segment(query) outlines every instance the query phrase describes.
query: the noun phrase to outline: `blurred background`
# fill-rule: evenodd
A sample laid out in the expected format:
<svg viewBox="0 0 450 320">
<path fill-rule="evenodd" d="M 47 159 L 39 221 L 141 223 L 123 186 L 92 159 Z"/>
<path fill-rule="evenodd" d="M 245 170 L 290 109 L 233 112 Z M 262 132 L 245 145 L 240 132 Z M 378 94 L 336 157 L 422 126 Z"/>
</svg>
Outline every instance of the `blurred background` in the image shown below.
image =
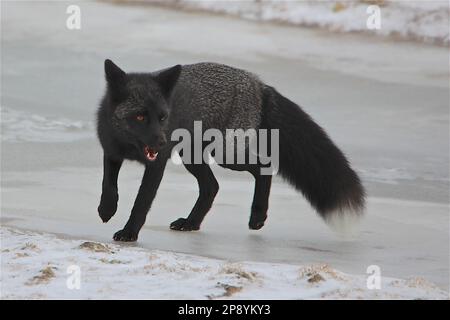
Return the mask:
<svg viewBox="0 0 450 320">
<path fill-rule="evenodd" d="M 283 262 L 327 262 L 343 271 L 365 273 L 367 265 L 378 264 L 389 276 L 421 275 L 448 289 L 449 238 L 449 1 L 403 1 L 371 0 L 349 1 L 179 1 L 1 1 L 1 148 L 2 224 L 23 228 L 106 241 L 126 222 L 144 170 L 136 164 L 127 162 L 119 178 L 120 203 L 118 212 L 109 225 L 101 224 L 96 212 L 101 190 L 102 152 L 95 135 L 95 113 L 104 90 L 103 60 L 110 58 L 126 71 L 153 71 L 173 65 L 209 61 L 228 64 L 251 71 L 301 106 L 324 128 L 347 155 L 364 181 L 369 197 L 367 216 L 356 239 L 343 243 L 324 225 L 301 196 L 277 179 L 272 190 L 268 223 L 261 232 L 248 232 L 247 225 L 254 184 L 250 176 L 214 167 L 221 189 L 200 233 L 180 234 L 167 230 L 171 221 L 188 214 L 197 196 L 197 182 L 181 167 L 170 164 L 137 245 L 223 258 Z"/>
</svg>

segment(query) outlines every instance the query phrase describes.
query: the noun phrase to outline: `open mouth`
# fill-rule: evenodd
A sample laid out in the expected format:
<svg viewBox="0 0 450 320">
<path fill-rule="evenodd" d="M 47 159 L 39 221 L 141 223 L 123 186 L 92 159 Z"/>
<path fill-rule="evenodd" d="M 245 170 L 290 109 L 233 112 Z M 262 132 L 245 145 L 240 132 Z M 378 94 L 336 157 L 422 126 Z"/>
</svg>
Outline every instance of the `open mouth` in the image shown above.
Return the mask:
<svg viewBox="0 0 450 320">
<path fill-rule="evenodd" d="M 155 150 L 151 148 L 146 145 L 144 148 L 144 152 L 145 156 L 149 161 L 153 161 L 157 158 L 158 152 Z"/>
</svg>

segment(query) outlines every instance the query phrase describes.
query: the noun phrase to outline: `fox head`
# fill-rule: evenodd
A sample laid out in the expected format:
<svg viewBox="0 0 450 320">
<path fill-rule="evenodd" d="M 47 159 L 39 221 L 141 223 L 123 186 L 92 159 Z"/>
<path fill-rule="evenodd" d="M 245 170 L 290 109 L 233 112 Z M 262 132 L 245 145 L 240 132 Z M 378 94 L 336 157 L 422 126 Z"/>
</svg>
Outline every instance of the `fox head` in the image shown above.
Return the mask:
<svg viewBox="0 0 450 320">
<path fill-rule="evenodd" d="M 179 65 L 166 69 L 155 75 L 151 74 L 126 73 L 110 60 L 105 60 L 105 73 L 107 85 L 107 90 L 106 97 L 110 110 L 111 122 L 114 128 L 120 136 L 125 138 L 126 142 L 135 146 L 148 161 L 153 161 L 157 158 L 158 152 L 167 142 L 166 131 L 170 114 L 170 107 L 168 101 L 173 88 L 181 72 L 181 66 Z"/>
</svg>

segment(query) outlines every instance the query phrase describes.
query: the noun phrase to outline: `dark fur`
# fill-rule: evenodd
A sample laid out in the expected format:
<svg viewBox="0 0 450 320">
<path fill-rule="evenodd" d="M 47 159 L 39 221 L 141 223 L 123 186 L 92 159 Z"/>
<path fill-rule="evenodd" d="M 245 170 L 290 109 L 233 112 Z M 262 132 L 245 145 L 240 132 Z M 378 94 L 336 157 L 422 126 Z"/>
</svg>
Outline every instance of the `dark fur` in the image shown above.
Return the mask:
<svg viewBox="0 0 450 320">
<path fill-rule="evenodd" d="M 268 87 L 264 89 L 264 118 L 267 122 L 268 128 L 279 129 L 280 135 L 280 166 L 279 171 L 281 175 L 307 198 L 311 204 L 324 219 L 338 210 L 352 210 L 356 214 L 361 213 L 364 208 L 364 191 L 358 176 L 351 168 L 347 159 L 331 140 L 322 128 L 317 124 L 297 105 L 277 92 L 274 88 Z"/>
<path fill-rule="evenodd" d="M 129 219 L 125 227 L 113 236 L 116 241 L 135 241 L 153 201 L 164 173 L 165 166 L 175 142 L 169 141 L 171 132 L 180 127 L 190 130 L 194 120 L 202 120 L 207 126 L 221 129 L 254 128 L 280 129 L 280 174 L 305 195 L 315 209 L 326 219 L 336 213 L 342 213 L 345 209 L 358 213 L 364 208 L 364 191 L 357 175 L 350 167 L 346 158 L 316 123 L 294 103 L 279 94 L 276 90 L 261 83 L 256 77 L 245 71 L 217 64 L 202 64 L 187 66 L 177 66 L 155 73 L 141 74 L 124 72 L 110 61 L 106 59 L 105 66 L 107 89 L 98 111 L 98 136 L 104 151 L 104 171 L 100 204 L 97 211 L 105 223 L 116 213 L 118 200 L 117 179 L 123 159 L 136 160 L 145 165 L 144 176 Z M 170 229 L 186 231 L 198 230 L 218 191 L 219 186 L 208 164 L 185 164 L 186 169 L 197 178 L 199 189 L 199 196 L 188 217 L 178 219 L 171 224 Z M 255 177 L 255 189 L 249 224 L 250 229 L 260 229 L 266 220 L 272 176 L 261 175 L 259 164 L 245 165 L 222 165 L 233 170 L 248 171 Z M 159 155 L 155 161 L 147 161 L 142 150 L 147 145 L 158 151 Z M 139 123 L 135 121 L 136 114 L 146 114 L 145 122 Z"/>
</svg>

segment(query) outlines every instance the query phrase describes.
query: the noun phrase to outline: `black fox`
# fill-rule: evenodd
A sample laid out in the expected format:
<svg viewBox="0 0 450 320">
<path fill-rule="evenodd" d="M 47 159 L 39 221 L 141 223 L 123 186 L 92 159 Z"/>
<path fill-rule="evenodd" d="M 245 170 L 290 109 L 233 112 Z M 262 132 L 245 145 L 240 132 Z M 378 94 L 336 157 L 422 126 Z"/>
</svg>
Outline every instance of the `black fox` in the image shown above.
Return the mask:
<svg viewBox="0 0 450 320">
<path fill-rule="evenodd" d="M 200 63 L 173 67 L 152 73 L 126 73 L 109 60 L 105 60 L 105 69 L 107 88 L 98 111 L 97 127 L 99 139 L 104 151 L 103 165 L 104 169 L 101 200 L 98 211 L 103 222 L 107 222 L 116 212 L 118 199 L 117 178 L 124 159 L 135 160 L 143 164 L 145 169 L 140 188 L 128 221 L 123 229 L 114 234 L 114 241 L 136 241 L 160 184 L 167 161 L 175 144 L 170 138 L 172 132 L 179 127 L 192 131 L 194 121 L 202 121 L 203 129 L 215 128 L 223 132 L 227 129 L 279 129 L 279 174 L 301 192 L 321 216 L 327 221 L 356 217 L 364 211 L 365 193 L 358 176 L 351 168 L 346 158 L 317 123 L 297 105 L 247 71 L 216 63 Z M 188 217 L 176 220 L 170 226 L 171 230 L 189 231 L 198 230 L 220 187 L 208 163 L 204 162 L 195 164 L 184 164 L 187 170 L 196 177 L 199 187 L 199 196 Z M 251 172 L 255 179 L 254 195 L 250 213 L 249 228 L 256 230 L 263 226 L 267 217 L 268 204 L 272 175 L 262 175 L 260 171 L 262 163 L 219 165 L 235 170 Z"/>
</svg>

